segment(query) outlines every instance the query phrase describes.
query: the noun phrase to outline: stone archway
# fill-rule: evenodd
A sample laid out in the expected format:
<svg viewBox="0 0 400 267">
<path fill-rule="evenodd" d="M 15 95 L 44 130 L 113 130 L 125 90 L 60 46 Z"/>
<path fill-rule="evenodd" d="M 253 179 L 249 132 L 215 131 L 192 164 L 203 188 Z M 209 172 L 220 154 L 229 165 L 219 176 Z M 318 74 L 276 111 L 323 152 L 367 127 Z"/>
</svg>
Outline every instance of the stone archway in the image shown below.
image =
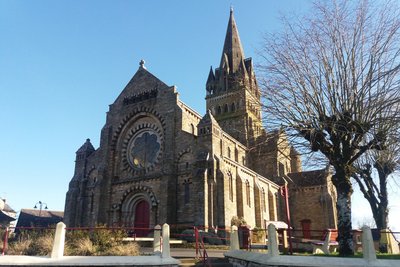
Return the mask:
<svg viewBox="0 0 400 267">
<path fill-rule="evenodd" d="M 147 195 L 141 193 L 137 193 L 126 199 L 123 204 L 122 211 L 122 222 L 124 226 L 133 228 L 133 234 L 139 237 L 147 236 L 149 232 L 150 222 L 150 206 L 149 201 Z"/>
<path fill-rule="evenodd" d="M 136 236 L 145 236 L 149 233 L 150 213 L 150 208 L 149 204 L 146 200 L 142 199 L 140 200 L 139 200 L 135 206 L 134 217 L 134 225 Z"/>
</svg>

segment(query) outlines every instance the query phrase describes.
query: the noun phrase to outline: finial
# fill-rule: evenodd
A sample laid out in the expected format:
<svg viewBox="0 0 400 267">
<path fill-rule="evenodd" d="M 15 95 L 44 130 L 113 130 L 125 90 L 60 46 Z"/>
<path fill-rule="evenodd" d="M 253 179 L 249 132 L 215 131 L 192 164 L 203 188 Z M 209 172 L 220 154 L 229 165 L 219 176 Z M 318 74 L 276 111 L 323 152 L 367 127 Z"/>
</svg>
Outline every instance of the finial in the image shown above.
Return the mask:
<svg viewBox="0 0 400 267">
<path fill-rule="evenodd" d="M 230 8 L 230 12 L 232 15 L 233 11 L 233 5 L 231 5 Z"/>
<path fill-rule="evenodd" d="M 146 69 L 145 65 L 144 67 L 145 61 L 142 59 L 139 64 L 140 66 L 140 68 Z"/>
</svg>

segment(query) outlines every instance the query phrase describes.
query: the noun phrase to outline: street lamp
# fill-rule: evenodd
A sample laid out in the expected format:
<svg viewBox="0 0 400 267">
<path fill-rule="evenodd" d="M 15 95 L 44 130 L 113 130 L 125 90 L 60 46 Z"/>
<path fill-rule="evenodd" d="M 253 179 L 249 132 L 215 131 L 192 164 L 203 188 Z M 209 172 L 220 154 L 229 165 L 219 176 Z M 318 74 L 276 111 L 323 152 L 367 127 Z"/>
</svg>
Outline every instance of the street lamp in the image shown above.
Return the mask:
<svg viewBox="0 0 400 267">
<path fill-rule="evenodd" d="M 43 206 L 46 206 L 43 208 L 47 210 L 48 209 L 47 205 L 48 204 L 41 201 L 40 201 L 36 203 L 34 207 L 34 209 L 37 209 L 37 205 L 39 204 L 39 216 L 40 218 Z"/>
</svg>

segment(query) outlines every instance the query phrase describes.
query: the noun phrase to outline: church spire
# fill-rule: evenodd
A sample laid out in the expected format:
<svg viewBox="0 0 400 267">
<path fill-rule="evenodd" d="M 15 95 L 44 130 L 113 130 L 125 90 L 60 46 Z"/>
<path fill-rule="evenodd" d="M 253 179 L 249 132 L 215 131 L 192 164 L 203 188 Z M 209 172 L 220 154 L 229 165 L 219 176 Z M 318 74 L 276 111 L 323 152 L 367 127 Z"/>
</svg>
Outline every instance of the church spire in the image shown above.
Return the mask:
<svg viewBox="0 0 400 267">
<path fill-rule="evenodd" d="M 231 8 L 220 65 L 214 72 L 211 68 L 206 83 L 206 109 L 210 110 L 215 119 L 223 130 L 245 145 L 253 144 L 258 137 L 263 133 L 261 119 L 261 112 L 260 95 L 259 90 L 253 69 L 251 58 L 245 58 L 232 8 Z"/>
<path fill-rule="evenodd" d="M 221 60 L 220 67 L 222 70 L 224 66 L 229 68 L 229 73 L 235 73 L 239 68 L 241 61 L 245 58 L 239 35 L 234 17 L 233 13 L 233 9 L 231 6 L 230 12 L 230 16 L 226 33 Z M 228 60 L 229 66 L 224 65 L 227 58 Z"/>
</svg>

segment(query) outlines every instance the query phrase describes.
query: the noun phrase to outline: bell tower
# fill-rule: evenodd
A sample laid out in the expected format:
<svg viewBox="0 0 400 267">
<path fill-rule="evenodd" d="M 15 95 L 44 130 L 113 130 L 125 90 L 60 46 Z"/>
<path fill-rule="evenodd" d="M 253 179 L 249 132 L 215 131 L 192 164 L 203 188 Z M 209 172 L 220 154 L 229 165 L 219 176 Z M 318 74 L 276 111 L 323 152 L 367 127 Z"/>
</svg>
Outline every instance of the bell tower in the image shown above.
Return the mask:
<svg viewBox="0 0 400 267">
<path fill-rule="evenodd" d="M 233 10 L 231 7 L 229 20 L 224 44 L 220 64 L 220 66 L 213 71 L 212 66 L 206 83 L 206 108 L 211 111 L 213 115 L 223 130 L 228 133 L 243 144 L 247 146 L 253 144 L 255 139 L 262 134 L 263 130 L 261 120 L 261 116 L 260 93 L 254 72 L 251 58 L 245 58 L 238 31 L 233 14 Z"/>
</svg>

